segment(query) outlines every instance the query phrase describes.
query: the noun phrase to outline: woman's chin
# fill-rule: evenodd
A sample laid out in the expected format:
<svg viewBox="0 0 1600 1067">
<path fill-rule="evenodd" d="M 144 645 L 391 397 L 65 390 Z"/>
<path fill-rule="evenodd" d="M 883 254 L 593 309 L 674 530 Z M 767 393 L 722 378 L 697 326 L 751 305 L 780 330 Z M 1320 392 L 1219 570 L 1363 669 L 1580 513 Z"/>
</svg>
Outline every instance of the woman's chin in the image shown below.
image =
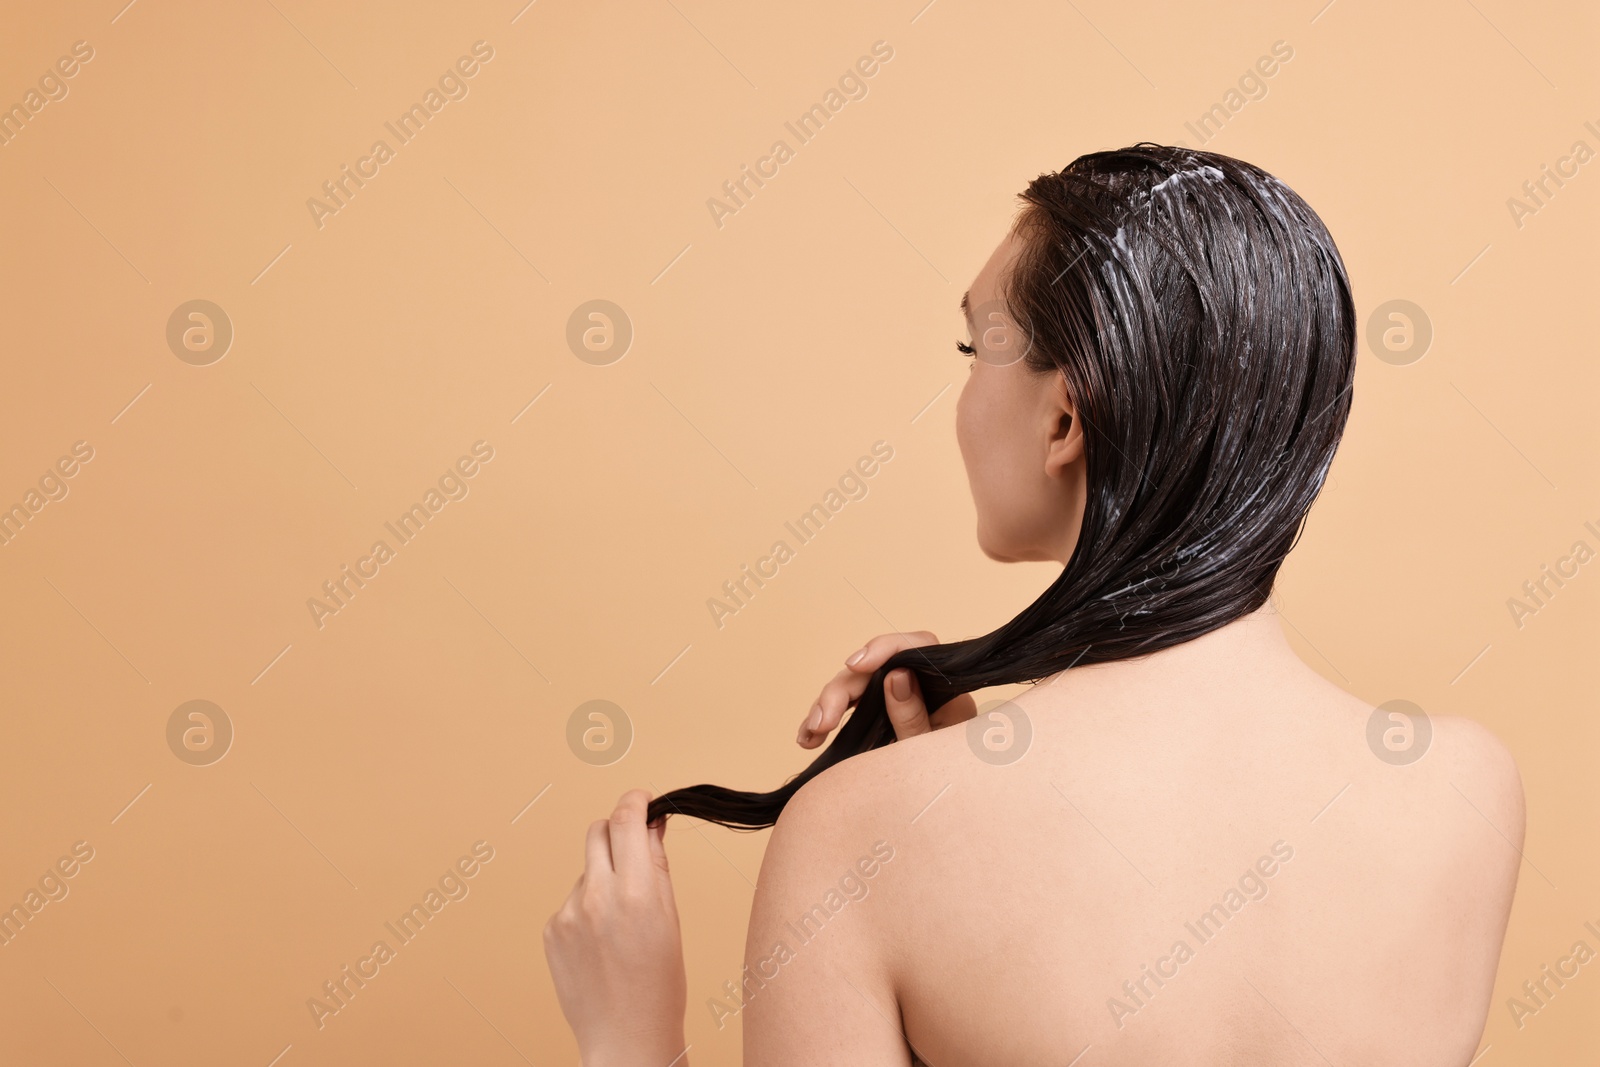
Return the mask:
<svg viewBox="0 0 1600 1067">
<path fill-rule="evenodd" d="M 997 540 L 987 536 L 980 530 L 978 536 L 978 544 L 980 549 L 986 557 L 994 561 L 1004 563 L 1023 562 L 1030 558 L 1024 551 L 1017 546 L 1008 542 Z"/>
</svg>

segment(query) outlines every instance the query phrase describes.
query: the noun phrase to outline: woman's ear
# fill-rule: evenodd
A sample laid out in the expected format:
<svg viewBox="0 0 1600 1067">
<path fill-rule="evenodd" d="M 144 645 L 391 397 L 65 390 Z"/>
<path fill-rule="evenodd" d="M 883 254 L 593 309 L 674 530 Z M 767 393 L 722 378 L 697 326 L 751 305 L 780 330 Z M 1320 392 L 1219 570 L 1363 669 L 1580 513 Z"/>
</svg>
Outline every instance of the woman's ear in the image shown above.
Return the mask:
<svg viewBox="0 0 1600 1067">
<path fill-rule="evenodd" d="M 1056 372 L 1045 390 L 1047 397 L 1045 413 L 1047 421 L 1046 475 L 1053 478 L 1058 477 L 1084 458 L 1082 423 L 1069 391 L 1064 373 Z"/>
</svg>

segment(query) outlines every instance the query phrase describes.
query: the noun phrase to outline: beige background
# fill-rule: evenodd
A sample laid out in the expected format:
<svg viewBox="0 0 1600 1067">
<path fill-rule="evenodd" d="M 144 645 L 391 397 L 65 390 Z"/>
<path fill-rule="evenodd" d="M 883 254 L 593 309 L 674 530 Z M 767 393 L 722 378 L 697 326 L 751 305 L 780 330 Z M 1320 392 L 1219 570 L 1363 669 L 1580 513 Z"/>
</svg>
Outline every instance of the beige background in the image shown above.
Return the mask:
<svg viewBox="0 0 1600 1067">
<path fill-rule="evenodd" d="M 1261 164 L 1305 195 L 1341 243 L 1365 321 L 1387 299 L 1415 301 L 1435 329 L 1426 357 L 1405 367 L 1379 361 L 1364 338 L 1353 415 L 1331 482 L 1279 586 L 1302 655 L 1358 695 L 1478 718 L 1515 750 L 1529 796 L 1526 857 L 1480 1064 L 1574 1063 L 1600 1053 L 1600 977 L 1593 963 L 1519 1030 L 1505 1001 L 1599 922 L 1594 643 L 1600 564 L 1589 564 L 1518 629 L 1506 601 L 1582 539 L 1598 550 L 1592 322 L 1599 164 L 1589 163 L 1519 228 L 1506 201 L 1581 140 L 1600 150 L 1594 12 L 1582 3 L 1212 4 L 807 4 L 780 9 L 704 1 L 400 4 L 109 2 L 13 7 L 0 42 L 0 102 L 18 101 L 80 39 L 95 55 L 0 153 L 0 310 L 6 328 L 0 410 L 0 502 L 9 508 L 80 439 L 95 455 L 0 553 L 5 723 L 0 749 L 0 904 L 16 902 L 78 840 L 95 855 L 0 953 L 0 1060 L 21 1064 L 573 1063 L 538 941 L 540 928 L 578 874 L 583 826 L 628 787 L 706 781 L 769 788 L 804 765 L 792 733 L 819 685 L 864 637 L 896 627 L 972 636 L 1012 616 L 1054 573 L 982 559 L 952 430 L 960 294 L 1012 217 L 1016 191 L 1083 152 L 1145 140 L 1200 143 L 1187 129 L 1280 39 L 1295 53 L 1205 146 Z M 693 1061 L 737 1063 L 739 1026 L 715 1029 L 704 1005 L 736 971 L 764 837 L 677 825 L 670 839 L 688 954 Z M 855 501 L 720 630 L 705 604 L 880 438 L 896 453 Z M 480 839 L 496 857 L 320 1031 L 305 1004 Z M 479 439 L 496 457 L 320 631 L 305 605 Z M 305 205 L 480 39 L 495 57 L 320 230 Z M 619 363 L 590 366 L 566 347 L 567 317 L 596 297 L 625 308 L 636 337 Z M 623 707 L 636 735 L 619 763 L 589 767 L 566 746 L 567 717 L 591 698 Z M 225 308 L 236 337 L 219 363 L 192 367 L 167 348 L 168 316 L 196 297 Z M 192 698 L 223 707 L 236 734 L 221 762 L 192 767 L 167 748 L 167 718 Z M 895 53 L 809 145 L 783 130 L 880 39 Z M 705 202 L 782 137 L 796 156 L 720 229 Z"/>
</svg>

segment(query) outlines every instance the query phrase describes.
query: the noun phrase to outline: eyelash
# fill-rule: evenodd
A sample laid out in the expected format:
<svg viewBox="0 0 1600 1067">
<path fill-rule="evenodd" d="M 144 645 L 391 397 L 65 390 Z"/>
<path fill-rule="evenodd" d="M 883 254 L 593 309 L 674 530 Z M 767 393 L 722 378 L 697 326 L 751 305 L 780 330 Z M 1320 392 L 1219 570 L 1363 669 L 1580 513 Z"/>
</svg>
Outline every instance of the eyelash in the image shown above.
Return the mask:
<svg viewBox="0 0 1600 1067">
<path fill-rule="evenodd" d="M 957 340 L 956 343 L 957 350 L 962 354 L 970 356 L 975 355 L 975 347 Z"/>
</svg>

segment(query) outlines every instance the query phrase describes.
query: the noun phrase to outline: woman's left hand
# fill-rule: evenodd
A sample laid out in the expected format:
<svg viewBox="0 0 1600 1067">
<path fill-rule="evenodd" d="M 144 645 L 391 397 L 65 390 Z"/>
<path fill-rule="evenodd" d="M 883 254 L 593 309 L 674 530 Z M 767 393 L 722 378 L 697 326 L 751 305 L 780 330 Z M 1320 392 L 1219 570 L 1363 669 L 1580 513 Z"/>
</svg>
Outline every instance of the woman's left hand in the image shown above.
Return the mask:
<svg viewBox="0 0 1600 1067">
<path fill-rule="evenodd" d="M 679 924 L 664 845 L 664 822 L 654 827 L 645 825 L 649 792 L 635 789 L 623 795 L 609 820 L 595 821 L 587 831 L 585 870 L 560 910 L 545 924 L 543 944 L 561 1008 L 576 1037 L 584 1067 L 685 1067 L 684 1025 L 687 987 Z"/>
</svg>

